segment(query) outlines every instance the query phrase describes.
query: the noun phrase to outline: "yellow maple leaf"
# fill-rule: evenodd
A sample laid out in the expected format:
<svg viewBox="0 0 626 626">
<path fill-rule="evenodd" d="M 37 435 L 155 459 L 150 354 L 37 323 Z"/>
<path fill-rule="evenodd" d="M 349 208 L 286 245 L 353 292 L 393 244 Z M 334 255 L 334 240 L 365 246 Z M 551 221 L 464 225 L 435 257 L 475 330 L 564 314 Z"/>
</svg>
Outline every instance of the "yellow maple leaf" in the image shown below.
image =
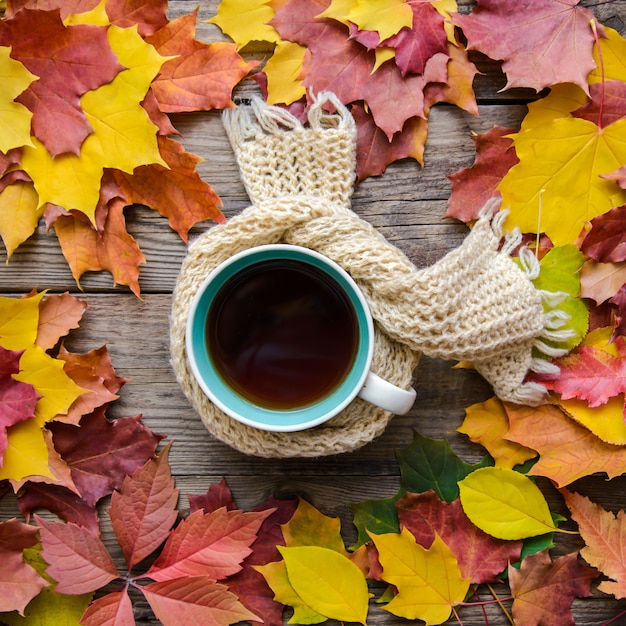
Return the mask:
<svg viewBox="0 0 626 626">
<path fill-rule="evenodd" d="M 588 81 L 590 85 L 602 81 L 602 65 L 604 68 L 604 80 L 617 80 L 626 81 L 626 39 L 620 35 L 620 33 L 613 29 L 608 27 L 604 27 L 608 38 L 603 38 L 599 40 L 602 54 L 602 63 L 601 63 L 597 48 L 598 47 L 594 46 L 593 53 L 597 66 L 588 76 Z"/>
<path fill-rule="evenodd" d="M 332 17 L 345 24 L 353 23 L 361 30 L 378 32 L 382 43 L 399 32 L 403 28 L 411 28 L 413 23 L 413 11 L 405 0 L 354 0 L 348 4 L 342 0 L 334 7 L 336 0 L 332 1 L 329 8 L 316 17 Z M 348 10 L 344 14 L 340 12 Z"/>
<path fill-rule="evenodd" d="M 267 62 L 264 68 L 267 79 L 267 104 L 290 104 L 298 100 L 306 94 L 306 90 L 301 81 L 300 76 L 306 48 L 296 43 L 288 42 L 278 42 L 273 54 Z"/>
<path fill-rule="evenodd" d="M 31 144 L 30 138 L 32 113 L 23 105 L 13 101 L 38 77 L 29 72 L 23 64 L 9 57 L 12 48 L 0 46 L 0 83 L 2 87 L 0 94 L 0 152 L 6 153 L 12 149 Z"/>
<path fill-rule="evenodd" d="M 416 543 L 415 537 L 404 527 L 399 535 L 393 533 L 378 535 L 369 533 L 378 551 L 380 562 L 383 568 L 382 578 L 397 587 L 398 594 L 382 608 L 398 616 L 413 620 L 418 619 L 422 620 L 428 625 L 442 624 L 450 617 L 453 607 L 464 600 L 471 580 L 462 578 L 456 557 L 437 534 L 430 548 L 426 549 Z"/>
<path fill-rule="evenodd" d="M 2 458 L 2 466 L 0 470 L 0 480 L 8 479 L 16 481 L 20 481 L 29 476 L 41 476 L 55 480 L 57 478 L 52 472 L 49 465 L 49 453 L 42 429 L 35 419 L 29 419 L 13 426 L 8 429 L 8 442 Z"/>
<path fill-rule="evenodd" d="M 23 350 L 35 344 L 38 330 L 39 314 L 39 304 L 46 291 L 24 298 L 0 297 L 0 345 L 6 349 L 13 350 Z"/>
<path fill-rule="evenodd" d="M 106 11 L 106 0 L 101 0 L 93 9 L 80 13 L 69 14 L 63 21 L 66 26 L 81 24 L 85 24 L 102 26 L 106 26 L 110 24 L 110 20 Z"/>
<path fill-rule="evenodd" d="M 7 253 L 7 261 L 18 246 L 31 236 L 37 227 L 38 222 L 43 214 L 43 207 L 38 208 L 39 198 L 31 182 L 19 181 L 0 190 L 0 236 L 4 243 Z"/>
<path fill-rule="evenodd" d="M 21 165 L 32 179 L 39 198 L 39 207 L 49 202 L 69 210 L 76 209 L 86 215 L 95 224 L 95 211 L 99 197 L 101 179 L 104 168 L 114 168 L 130 173 L 138 166 L 157 163 L 167 168 L 159 152 L 156 127 L 140 104 L 167 57 L 163 57 L 139 36 L 136 26 L 123 29 L 110 25 L 108 32 L 109 43 L 120 61 L 127 69 L 119 73 L 113 81 L 83 95 L 81 99 L 81 106 L 94 131 L 84 141 L 79 155 L 63 154 L 53 158 L 41 143 L 34 139 L 34 147 L 24 147 Z"/>
<path fill-rule="evenodd" d="M 238 49 L 243 47 L 252 41 L 263 41 L 271 43 L 276 43 L 280 41 L 280 37 L 276 30 L 268 23 L 274 16 L 275 12 L 268 0 L 223 0 L 219 3 L 217 15 L 205 22 L 216 25 L 236 43 Z M 241 18 L 245 15 L 245 19 Z"/>
<path fill-rule="evenodd" d="M 472 441 L 481 445 L 489 452 L 494 459 L 496 466 L 511 469 L 515 466 L 533 458 L 538 455 L 535 451 L 514 442 L 509 441 L 504 438 L 509 429 L 508 417 L 501 402 L 496 396 L 484 402 L 475 404 L 466 409 L 466 416 L 458 431 L 469 436 Z"/>
<path fill-rule="evenodd" d="M 444 28 L 449 42 L 456 46 L 458 44 L 455 32 L 455 27 L 451 18 L 453 13 L 458 13 L 458 6 L 456 0 L 431 0 L 430 4 L 444 17 Z"/>
<path fill-rule="evenodd" d="M 590 220 L 626 202 L 626 191 L 620 189 L 614 181 L 604 179 L 600 176 L 614 171 L 626 163 L 626 118 L 601 129 L 591 121 L 575 118 L 560 118 L 521 133 L 515 137 L 515 148 L 520 162 L 511 168 L 498 187 L 503 196 L 503 207 L 511 209 L 505 226 L 511 229 L 516 226 L 526 233 L 537 233 L 540 203 L 542 207 L 539 229 L 547 234 L 555 245 L 573 243 Z"/>
</svg>

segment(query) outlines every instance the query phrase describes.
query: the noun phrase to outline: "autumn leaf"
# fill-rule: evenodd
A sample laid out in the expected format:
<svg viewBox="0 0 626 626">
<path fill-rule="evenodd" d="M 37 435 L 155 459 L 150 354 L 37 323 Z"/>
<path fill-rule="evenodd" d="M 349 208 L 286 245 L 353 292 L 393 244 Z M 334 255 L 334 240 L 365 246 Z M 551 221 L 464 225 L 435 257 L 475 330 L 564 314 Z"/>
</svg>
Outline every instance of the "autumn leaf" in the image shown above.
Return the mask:
<svg viewBox="0 0 626 626">
<path fill-rule="evenodd" d="M 20 358 L 23 352 L 19 351 L 6 350 L 0 346 L 0 467 L 2 467 L 2 457 L 8 445 L 8 429 L 18 423 L 35 417 L 35 408 L 39 395 L 33 385 L 15 380 L 12 376 L 20 371 Z"/>
<path fill-rule="evenodd" d="M 34 343 L 44 350 L 52 348 L 57 344 L 60 338 L 65 336 L 73 329 L 77 328 L 87 306 L 87 302 L 77 299 L 68 292 L 61 294 L 50 294 L 41 301 L 39 309 L 39 318 L 37 328 L 37 335 Z"/>
<path fill-rule="evenodd" d="M 626 473 L 626 448 L 606 443 L 586 428 L 566 416 L 559 407 L 548 405 L 534 408 L 506 404 L 506 408 L 510 426 L 506 438 L 538 451 L 539 459 L 528 472 L 531 475 L 548 477 L 561 487 L 567 485 L 584 476 L 589 476 L 595 473 L 605 473 L 611 478 Z"/>
<path fill-rule="evenodd" d="M 609 301 L 609 302 L 617 307 L 618 311 L 616 318 L 616 325 L 612 336 L 612 340 L 616 341 L 618 336 L 626 336 L 626 282 Z"/>
<path fill-rule="evenodd" d="M 222 478 L 220 483 L 212 483 L 209 487 L 206 493 L 197 496 L 190 494 L 188 496 L 190 507 L 190 514 L 200 510 L 206 513 L 210 513 L 224 507 L 228 511 L 236 509 L 236 506 L 231 491 L 226 482 L 225 478 Z"/>
<path fill-rule="evenodd" d="M 623 226 L 626 220 L 626 205 L 614 208 L 591 221 L 591 229 L 585 236 L 580 249 L 587 257 L 602 263 L 618 263 L 626 260 L 626 233 Z"/>
<path fill-rule="evenodd" d="M 468 579 L 473 583 L 495 582 L 510 562 L 518 562 L 523 545 L 521 541 L 503 541 L 490 536 L 471 523 L 463 511 L 459 500 L 449 503 L 442 502 L 433 491 L 420 494 L 406 494 L 397 501 L 396 505 L 401 526 L 409 530 L 418 544 L 427 549 L 431 546 L 437 535 L 448 546 L 458 562 L 461 576 Z"/>
<path fill-rule="evenodd" d="M 146 42 L 152 44 L 161 55 L 171 57 L 163 66 L 159 74 L 152 84 L 152 90 L 159 104 L 160 110 L 167 113 L 227 108 L 233 106 L 231 95 L 233 88 L 255 66 L 256 62 L 247 63 L 239 56 L 233 44 L 222 42 L 206 44 L 195 39 L 195 32 L 198 9 L 193 12 L 170 22 L 154 34 L 146 38 Z"/>
<path fill-rule="evenodd" d="M 409 619 L 421 619 L 428 625 L 441 624 L 449 618 L 453 607 L 464 600 L 469 587 L 469 580 L 463 578 L 454 555 L 438 535 L 428 550 L 418 545 L 410 532 L 405 527 L 400 534 L 370 535 L 376 547 L 383 569 L 382 578 L 397 587 L 398 594 L 382 608 L 395 615 Z"/>
<path fill-rule="evenodd" d="M 8 185 L 0 191 L 0 236 L 5 246 L 8 261 L 16 249 L 35 232 L 39 221 L 43 213 L 42 209 L 38 208 L 38 196 L 31 181 L 18 181 Z"/>
<path fill-rule="evenodd" d="M 506 223 L 510 229 L 516 225 L 522 232 L 537 233 L 537 225 L 557 245 L 572 243 L 577 239 L 585 224 L 595 217 L 626 201 L 626 196 L 612 180 L 601 179 L 601 175 L 615 170 L 626 162 L 626 143 L 623 138 L 626 120 L 621 120 L 602 129 L 588 120 L 569 117 L 555 120 L 518 134 L 515 139 L 515 149 L 520 162 L 509 170 L 498 187 L 503 199 L 503 206 L 511 209 Z M 542 207 L 541 218 L 539 222 L 540 197 Z"/>
<path fill-rule="evenodd" d="M 123 68 L 123 61 L 118 61 L 108 42 L 106 28 L 89 25 L 64 26 L 58 11 L 40 11 L 23 9 L 4 22 L 6 43 L 11 45 L 13 58 L 22 62 L 31 73 L 39 77 L 17 100 L 33 112 L 32 126 L 33 132 L 53 157 L 65 153 L 79 154 L 82 142 L 95 130 L 82 108 L 81 96 L 112 81 Z"/>
<path fill-rule="evenodd" d="M 278 547 L 284 560 L 289 581 L 300 598 L 313 610 L 331 619 L 365 624 L 367 615 L 369 594 L 365 577 L 362 571 L 346 557 L 334 550 L 317 546 L 301 546 L 297 547 Z"/>
<path fill-rule="evenodd" d="M 156 616 L 164 626 L 180 626 L 181 617 L 188 623 L 205 624 L 209 623 L 219 626 L 225 626 L 246 620 L 259 621 L 257 617 L 249 611 L 240 603 L 235 595 L 228 591 L 226 586 L 216 582 L 205 576 L 197 576 L 192 578 L 188 577 L 149 584 L 140 588 L 148 601 Z"/>
<path fill-rule="evenodd" d="M 626 598 L 626 564 L 624 547 L 626 534 L 626 515 L 623 510 L 615 514 L 602 508 L 584 496 L 562 488 L 561 493 L 570 511 L 572 518 L 578 525 L 579 531 L 585 543 L 580 553 L 587 563 L 597 568 L 611 580 L 601 582 L 597 589 L 618 598 Z"/>
<path fill-rule="evenodd" d="M 0 582 L 3 592 L 0 596 L 0 612 L 18 611 L 20 615 L 24 615 L 25 606 L 49 583 L 24 561 L 23 554 L 24 550 L 33 546 L 37 543 L 37 529 L 14 519 L 0 522 Z"/>
<path fill-rule="evenodd" d="M 96 502 L 116 489 L 123 488 L 125 478 L 135 473 L 152 457 L 159 442 L 163 437 L 154 433 L 143 424 L 140 416 L 119 418 L 109 421 L 105 415 L 106 407 L 100 407 L 94 412 L 83 417 L 78 426 L 54 422 L 48 426 L 52 434 L 55 448 L 70 468 L 73 480 L 83 499 L 94 507 Z"/>
<path fill-rule="evenodd" d="M 264 519 L 271 514 L 272 510 L 245 513 L 239 510 L 228 511 L 224 507 L 211 512 L 196 511 L 178 525 L 170 534 L 159 556 L 145 575 L 156 581 L 163 581 L 185 576 L 190 577 L 204 575 L 219 581 L 242 570 L 241 562 L 252 552 L 250 547 L 257 537 L 257 533 Z"/>
<path fill-rule="evenodd" d="M 49 565 L 47 572 L 57 583 L 56 592 L 77 595 L 96 590 L 117 578 L 118 574 L 114 562 L 99 537 L 87 529 L 72 523 L 49 522 L 36 515 L 35 519 L 40 528 L 42 548 L 42 556 Z"/>
<path fill-rule="evenodd" d="M 522 539 L 551 532 L 556 529 L 545 498 L 535 483 L 526 476 L 513 470 L 495 467 L 487 467 L 476 470 L 459 482 L 460 497 L 464 512 L 477 527 L 496 538 L 509 540 Z"/>
<path fill-rule="evenodd" d="M 626 66 L 624 53 L 626 52 L 626 39 L 620 35 L 620 33 L 612 28 L 603 26 L 605 37 L 599 39 L 599 45 L 603 62 L 600 62 L 600 53 L 597 46 L 594 46 L 593 53 L 596 64 L 596 68 L 592 70 L 588 77 L 589 84 L 595 84 L 603 81 L 616 80 L 624 81 L 626 78 Z"/>
<path fill-rule="evenodd" d="M 614 296 L 626 281 L 626 263 L 601 263 L 591 260 L 587 260 L 583 266 L 581 272 L 581 297 L 585 298 L 589 298 L 600 304 Z"/>
<path fill-rule="evenodd" d="M 572 111 L 572 116 L 577 118 L 584 119 L 591 121 L 601 128 L 609 125 L 622 119 L 626 116 L 626 83 L 614 80 L 601 83 L 595 83 L 590 86 L 590 93 L 592 100 L 576 110 Z"/>
<path fill-rule="evenodd" d="M 216 25 L 237 44 L 237 48 L 241 48 L 253 41 L 264 41 L 270 43 L 279 43 L 280 37 L 274 28 L 268 23 L 273 17 L 275 13 L 268 0 L 223 0 L 218 4 L 217 15 L 206 21 Z M 245 14 L 245 19 L 240 18 Z"/>
<path fill-rule="evenodd" d="M 267 79 L 267 96 L 266 100 L 268 104 L 291 104 L 306 95 L 306 90 L 301 81 L 301 75 L 303 71 L 303 64 L 306 52 L 305 47 L 293 42 L 279 41 L 272 55 L 264 66 L 263 71 Z"/>
<path fill-rule="evenodd" d="M 156 459 L 150 460 L 142 467 L 138 469 L 129 477 L 125 478 L 120 490 L 113 493 L 110 511 L 111 523 L 129 569 L 147 557 L 165 541 L 177 516 L 176 507 L 178 492 L 174 485 L 168 462 L 168 455 L 171 444 L 167 445 L 161 452 Z"/>
<path fill-rule="evenodd" d="M 556 4 L 548 0 L 533 0 L 522 5 L 514 0 L 479 0 L 476 7 L 470 15 L 455 14 L 452 22 L 461 28 L 468 40 L 468 49 L 481 51 L 493 59 L 503 61 L 502 69 L 507 74 L 507 83 L 504 89 L 515 87 L 531 87 L 538 91 L 559 83 L 575 83 L 587 92 L 587 76 L 596 66 L 592 53 L 595 41 L 590 22 L 595 17 L 588 9 L 578 6 L 578 0 L 567 0 Z M 602 37 L 603 28 L 598 25 L 597 29 Z"/>
<path fill-rule="evenodd" d="M 0 44 L 0 72 L 3 88 L 0 98 L 0 142 L 0 152 L 7 153 L 11 150 L 31 143 L 30 136 L 32 113 L 24 106 L 14 100 L 33 82 L 39 78 L 33 74 L 21 63 L 11 58 L 11 48 Z"/>
<path fill-rule="evenodd" d="M 505 437 L 509 429 L 508 417 L 501 402 L 498 398 L 494 397 L 486 401 L 472 405 L 465 410 L 465 419 L 457 431 L 467 435 L 474 442 L 483 446 L 495 460 L 495 466 L 510 469 L 538 456 L 534 450 L 507 440 Z"/>
<path fill-rule="evenodd" d="M 458 483 L 469 474 L 482 466 L 482 463 L 471 465 L 464 462 L 455 454 L 447 440 L 433 440 L 425 437 L 415 431 L 410 446 L 396 453 L 399 464 L 401 476 L 401 487 L 403 491 L 418 493 L 426 492 L 432 489 L 440 499 L 446 502 L 451 502 L 457 499 L 459 495 Z"/>
<path fill-rule="evenodd" d="M 358 535 L 357 546 L 363 545 L 369 541 L 368 531 L 378 534 L 396 533 L 400 533 L 400 525 L 396 503 L 400 496 L 396 495 L 391 497 L 374 500 L 367 500 L 351 503 L 347 505 L 352 509 L 354 516 L 353 522 L 357 529 Z"/>
<path fill-rule="evenodd" d="M 523 560 L 519 569 L 510 565 L 508 571 L 511 590 L 514 599 L 512 609 L 514 619 L 517 623 L 538 626 L 542 624 L 557 624 L 561 626 L 576 626 L 571 610 L 571 605 L 574 599 L 592 596 L 591 583 L 599 575 L 596 570 L 578 562 L 577 554 L 567 554 L 552 561 L 548 552 L 544 551 L 527 557 Z"/>
<path fill-rule="evenodd" d="M 134 626 L 135 622 L 131 601 L 126 588 L 122 591 L 114 591 L 93 601 L 86 609 L 80 619 L 80 623 L 84 626 L 101 626 L 110 624 L 116 626 Z"/>
<path fill-rule="evenodd" d="M 448 206 L 445 217 L 453 217 L 465 222 L 475 220 L 488 199 L 499 194 L 497 188 L 502 179 L 512 166 L 519 162 L 513 146 L 513 141 L 509 136 L 513 130 L 495 125 L 491 130 L 485 133 L 472 135 L 476 153 L 476 158 L 473 165 L 448 176 L 452 184 L 452 191 L 448 201 Z"/>
<path fill-rule="evenodd" d="M 40 301 L 44 298 L 45 292 L 30 294 L 24 298 L 0 297 L 0 345 L 9 350 L 23 350 L 35 343 L 38 331 Z"/>
</svg>

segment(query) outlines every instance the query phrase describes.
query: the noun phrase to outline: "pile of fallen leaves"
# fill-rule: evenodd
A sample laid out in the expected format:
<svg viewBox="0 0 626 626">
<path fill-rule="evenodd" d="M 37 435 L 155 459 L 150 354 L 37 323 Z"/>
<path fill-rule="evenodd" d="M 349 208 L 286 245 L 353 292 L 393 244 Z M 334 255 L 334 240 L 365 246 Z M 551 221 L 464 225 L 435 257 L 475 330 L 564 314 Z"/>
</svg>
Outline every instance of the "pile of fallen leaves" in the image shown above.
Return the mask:
<svg viewBox="0 0 626 626">
<path fill-rule="evenodd" d="M 497 128 L 473 137 L 477 155 L 473 166 L 450 175 L 452 190 L 447 215 L 472 225 L 486 199 L 499 194 L 509 211 L 507 227 L 519 227 L 540 265 L 536 288 L 563 294 L 546 312 L 569 332 L 567 356 L 555 359 L 561 374 L 553 378 L 533 376 L 550 391 L 550 403 L 538 408 L 507 405 L 494 398 L 468 408 L 460 431 L 489 451 L 483 462 L 469 466 L 444 443 L 419 436 L 398 453 L 401 489 L 387 498 L 350 504 L 358 534 L 357 544 L 346 548 L 337 519 L 328 518 L 304 501 L 269 501 L 250 513 L 236 508 L 225 482 L 189 499 L 189 511 L 177 510 L 178 495 L 167 463 L 168 446 L 155 456 L 161 437 L 146 429 L 139 416 L 108 420 L 106 410 L 126 381 L 115 374 L 105 346 L 82 355 L 66 351 L 62 339 L 80 324 L 85 304 L 68 294 L 0 298 L 0 478 L 29 522 L 33 511 L 46 509 L 62 520 L 35 516 L 36 526 L 14 520 L 0 522 L 0 620 L 10 625 L 60 614 L 68 623 L 133 625 L 133 603 L 144 597 L 162 624 L 260 622 L 278 626 L 287 606 L 293 623 L 314 624 L 330 619 L 364 623 L 375 610 L 436 625 L 496 602 L 516 625 L 543 623 L 573 624 L 571 601 L 594 593 L 626 598 L 624 511 L 613 514 L 567 488 L 579 478 L 601 473 L 610 478 L 626 474 L 626 68 L 626 39 L 597 23 L 589 11 L 570 2 L 480 0 L 469 15 L 458 14 L 455 0 L 223 0 L 213 20 L 235 43 L 204 43 L 194 39 L 197 11 L 169 22 L 166 1 L 78 0 L 71 2 L 12 0 L 0 24 L 0 120 L 0 233 L 9 257 L 43 220 L 54 231 L 77 281 L 86 270 L 105 270 L 139 295 L 138 274 L 143 255 L 125 228 L 123 209 L 138 202 L 162 213 L 184 240 L 192 224 L 205 219 L 222 220 L 217 194 L 194 171 L 199 158 L 184 151 L 166 113 L 230 107 L 233 87 L 257 65 L 240 56 L 251 41 L 269 42 L 275 51 L 255 77 L 268 101 L 302 114 L 312 94 L 328 88 L 350 107 L 358 125 L 358 177 L 381 174 L 391 162 L 410 156 L 422 163 L 430 108 L 443 101 L 477 114 L 469 49 L 502 61 L 507 86 L 543 90 L 518 128 Z M 115 564 L 101 539 L 96 505 L 110 496 L 109 519 L 124 562 Z M 564 522 L 581 533 L 583 550 L 553 559 L 549 551 Z M 534 478 L 545 477 L 558 487 L 572 518 L 566 521 L 551 511 Z"/>
</svg>

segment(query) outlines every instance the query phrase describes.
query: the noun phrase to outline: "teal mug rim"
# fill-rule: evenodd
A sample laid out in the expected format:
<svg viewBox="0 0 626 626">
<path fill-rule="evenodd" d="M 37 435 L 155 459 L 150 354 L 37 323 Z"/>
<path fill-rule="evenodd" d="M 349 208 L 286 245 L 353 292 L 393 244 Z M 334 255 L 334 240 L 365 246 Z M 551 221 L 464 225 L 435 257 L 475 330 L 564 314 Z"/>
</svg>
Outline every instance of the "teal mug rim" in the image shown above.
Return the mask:
<svg viewBox="0 0 626 626">
<path fill-rule="evenodd" d="M 214 269 L 200 285 L 190 305 L 186 329 L 186 343 L 187 357 L 191 372 L 205 395 L 223 412 L 240 422 L 259 429 L 277 432 L 290 432 L 308 429 L 324 423 L 349 405 L 362 388 L 370 369 L 373 354 L 374 332 L 372 317 L 364 296 L 352 278 L 342 267 L 322 254 L 304 247 L 288 244 L 266 244 L 245 250 L 230 257 Z M 283 259 L 303 261 L 323 271 L 338 283 L 348 296 L 356 314 L 359 339 L 355 358 L 348 373 L 340 385 L 329 395 L 319 401 L 301 408 L 286 410 L 270 409 L 256 405 L 237 393 L 222 380 L 212 363 L 206 345 L 205 328 L 207 315 L 212 301 L 221 287 L 231 278 L 243 269 L 262 261 Z"/>
</svg>

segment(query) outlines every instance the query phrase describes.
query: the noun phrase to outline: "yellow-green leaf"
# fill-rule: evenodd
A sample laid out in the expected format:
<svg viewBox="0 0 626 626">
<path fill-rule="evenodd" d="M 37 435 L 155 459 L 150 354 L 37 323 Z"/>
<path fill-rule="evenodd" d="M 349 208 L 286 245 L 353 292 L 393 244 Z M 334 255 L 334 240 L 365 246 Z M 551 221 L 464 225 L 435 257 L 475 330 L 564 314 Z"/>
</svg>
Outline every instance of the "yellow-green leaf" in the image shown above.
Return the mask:
<svg viewBox="0 0 626 626">
<path fill-rule="evenodd" d="M 119 73 L 113 81 L 83 95 L 81 99 L 81 106 L 94 131 L 82 143 L 80 155 L 62 154 L 53 159 L 41 142 L 33 140 L 34 147 L 24 147 L 21 165 L 32 179 L 39 197 L 40 206 L 46 203 L 56 204 L 68 210 L 75 209 L 87 215 L 93 224 L 100 191 L 100 183 L 104 168 L 114 168 L 130 173 L 138 166 L 157 163 L 167 168 L 160 154 L 157 141 L 157 129 L 141 105 L 151 83 L 167 58 L 160 55 L 138 35 L 136 26 L 123 29 L 110 25 L 108 32 L 109 43 L 120 61 L 127 69 Z"/>
<path fill-rule="evenodd" d="M 43 213 L 43 207 L 39 208 L 39 198 L 31 182 L 19 181 L 5 187 L 0 193 L 0 235 L 6 248 L 8 261 L 16 248 L 33 234 Z"/>
<path fill-rule="evenodd" d="M 268 585 L 274 593 L 274 599 L 285 606 L 289 606 L 293 608 L 293 614 L 288 623 L 309 625 L 307 624 L 317 624 L 326 621 L 327 617 L 319 613 L 307 605 L 296 592 L 290 582 L 287 573 L 287 569 L 284 561 L 267 563 L 266 565 L 253 567 L 262 574 Z"/>
<path fill-rule="evenodd" d="M 253 41 L 264 41 L 272 43 L 280 41 L 280 37 L 275 29 L 267 23 L 274 17 L 274 11 L 269 0 L 223 0 L 219 3 L 217 15 L 206 21 L 216 25 L 236 43 L 238 49 Z"/>
<path fill-rule="evenodd" d="M 35 410 L 35 420 L 39 426 L 59 415 L 66 414 L 74 401 L 81 395 L 89 391 L 80 387 L 64 372 L 65 362 L 50 356 L 38 346 L 33 345 L 26 348 L 20 359 L 20 373 L 13 375 L 16 380 L 33 385 L 38 393 L 42 396 L 37 402 Z"/>
<path fill-rule="evenodd" d="M 46 292 L 42 292 L 26 298 L 18 298 L 0 297 L 0 345 L 6 349 L 15 350 L 23 350 L 34 344 L 37 336 L 39 319 L 39 304 Z"/>
<path fill-rule="evenodd" d="M 267 104 L 290 104 L 304 96 L 306 91 L 300 79 L 301 70 L 306 48 L 296 43 L 288 42 L 278 42 L 274 52 L 264 67 L 264 71 L 267 77 Z"/>
<path fill-rule="evenodd" d="M 365 624 L 368 610 L 369 596 L 366 579 L 361 570 L 347 558 L 334 550 L 315 546 L 287 547 L 277 546 L 284 559 L 290 584 L 301 599 L 315 611 L 331 619 Z"/>
<path fill-rule="evenodd" d="M 466 415 L 462 425 L 456 430 L 467 435 L 472 441 L 481 445 L 487 450 L 494 459 L 496 466 L 511 469 L 516 465 L 521 464 L 537 456 L 536 451 L 516 443 L 509 441 L 504 438 L 509 429 L 508 417 L 501 402 L 496 396 L 484 402 L 472 405 L 465 410 Z"/>
<path fill-rule="evenodd" d="M 557 119 L 519 134 L 515 138 L 515 149 L 520 162 L 511 168 L 498 187 L 503 196 L 503 207 L 511 209 L 506 224 L 509 230 L 516 226 L 526 233 L 537 233 L 540 202 L 542 209 L 539 229 L 547 234 L 555 245 L 573 243 L 590 220 L 614 207 L 626 203 L 626 191 L 620 189 L 615 181 L 603 179 L 601 175 L 615 171 L 626 163 L 626 118 L 601 129 L 591 121 L 572 117 Z"/>
<path fill-rule="evenodd" d="M 543 494 L 533 481 L 524 475 L 509 469 L 494 467 L 477 469 L 459 483 L 460 497 L 464 512 L 477 527 L 496 538 L 508 540 L 517 540 L 552 532 L 556 530 L 548 505 Z"/>
<path fill-rule="evenodd" d="M 30 138 L 32 113 L 23 105 L 13 100 L 24 91 L 38 77 L 30 73 L 22 63 L 10 58 L 11 47 L 0 46 L 0 83 L 3 87 L 0 91 L 0 152 L 6 153 L 12 149 L 31 144 Z"/>
<path fill-rule="evenodd" d="M 369 533 L 378 551 L 380 562 L 383 568 L 382 578 L 397 587 L 398 593 L 384 608 L 395 615 L 413 620 L 418 619 L 422 620 L 428 625 L 436 625 L 445 622 L 451 615 L 452 607 L 464 600 L 469 588 L 469 579 L 462 578 L 457 560 L 443 540 L 437 534 L 430 548 L 426 549 L 416 543 L 412 534 L 405 527 L 399 535 L 394 533 L 379 535 Z"/>
</svg>

